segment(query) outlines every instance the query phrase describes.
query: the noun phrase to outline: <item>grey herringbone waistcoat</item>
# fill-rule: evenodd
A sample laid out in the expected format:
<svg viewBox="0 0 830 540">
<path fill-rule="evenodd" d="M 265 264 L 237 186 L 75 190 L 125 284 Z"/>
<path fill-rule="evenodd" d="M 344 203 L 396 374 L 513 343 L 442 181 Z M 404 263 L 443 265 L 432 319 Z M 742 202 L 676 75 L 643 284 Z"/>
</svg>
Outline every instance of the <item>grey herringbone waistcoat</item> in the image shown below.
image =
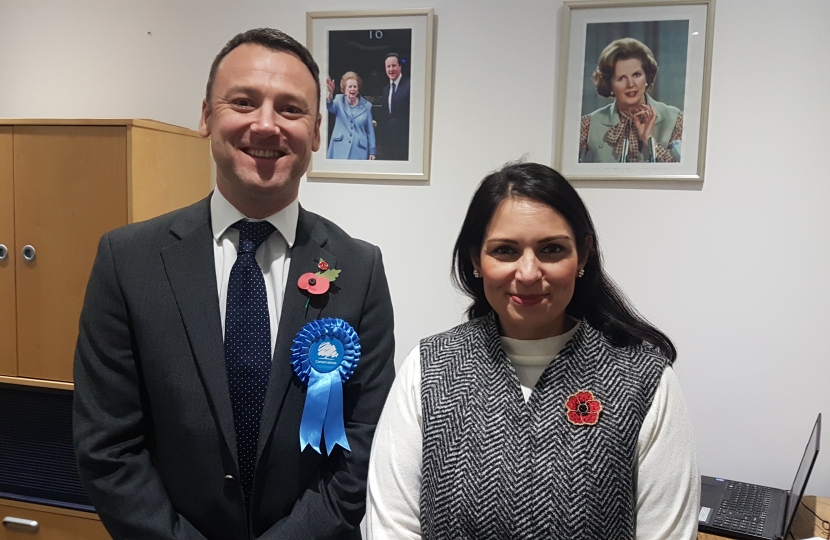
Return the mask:
<svg viewBox="0 0 830 540">
<path fill-rule="evenodd" d="M 650 346 L 614 347 L 603 334 L 583 321 L 575 335 L 545 370 L 526 404 L 517 375 L 501 346 L 493 313 L 421 341 L 423 428 L 423 459 L 420 516 L 423 539 L 581 539 L 588 540 L 633 539 L 635 529 L 636 447 L 638 434 L 668 360 Z M 603 406 L 596 425 L 573 425 L 567 420 L 565 403 L 569 396 L 581 390 L 590 390 Z"/>
</svg>

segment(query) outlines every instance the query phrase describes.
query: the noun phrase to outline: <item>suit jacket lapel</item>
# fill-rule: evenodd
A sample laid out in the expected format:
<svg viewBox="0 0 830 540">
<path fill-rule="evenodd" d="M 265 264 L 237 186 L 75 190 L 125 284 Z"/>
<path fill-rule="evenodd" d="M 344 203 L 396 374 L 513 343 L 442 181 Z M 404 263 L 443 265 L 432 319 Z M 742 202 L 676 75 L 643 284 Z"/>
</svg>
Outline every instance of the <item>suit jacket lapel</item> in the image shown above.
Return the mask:
<svg viewBox="0 0 830 540">
<path fill-rule="evenodd" d="M 368 101 L 361 97 L 359 103 L 353 108 L 349 107 L 347 102 L 348 101 L 344 100 L 344 111 L 346 111 L 346 115 L 350 117 L 352 120 L 356 120 L 363 115 L 370 111 L 372 106 Z"/>
<path fill-rule="evenodd" d="M 189 208 L 171 227 L 171 233 L 180 240 L 162 249 L 161 254 L 168 279 L 179 309 L 204 387 L 232 457 L 237 459 L 234 423 L 227 376 L 216 280 L 212 233 L 208 198 Z"/>
<path fill-rule="evenodd" d="M 361 102 L 359 103 L 359 107 L 357 113 L 354 117 L 355 120 L 361 116 L 367 113 L 371 108 L 371 104 L 367 101 L 361 98 Z"/>
<path fill-rule="evenodd" d="M 291 259 L 278 331 L 272 368 L 263 408 L 257 454 L 258 460 L 270 438 L 276 421 L 282 412 L 286 397 L 293 379 L 297 384 L 302 384 L 295 377 L 290 361 L 292 343 L 298 331 L 308 322 L 319 318 L 322 307 L 315 302 L 310 303 L 306 310 L 307 295 L 303 294 L 297 285 L 299 279 L 304 273 L 317 271 L 317 263 L 322 257 L 333 269 L 336 264 L 336 257 L 323 248 L 327 239 L 315 232 L 316 218 L 311 214 L 300 208 L 296 238 L 291 251 Z"/>
</svg>

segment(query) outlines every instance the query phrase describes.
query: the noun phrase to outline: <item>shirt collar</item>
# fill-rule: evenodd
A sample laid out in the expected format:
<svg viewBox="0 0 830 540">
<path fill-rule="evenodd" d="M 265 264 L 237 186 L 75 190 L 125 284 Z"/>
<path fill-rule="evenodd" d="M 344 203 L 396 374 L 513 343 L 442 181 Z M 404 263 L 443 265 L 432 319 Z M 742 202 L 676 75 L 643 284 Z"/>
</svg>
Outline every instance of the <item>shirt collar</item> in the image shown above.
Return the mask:
<svg viewBox="0 0 830 540">
<path fill-rule="evenodd" d="M 211 218 L 211 225 L 214 238 L 217 242 L 226 232 L 229 227 L 238 221 L 248 218 L 237 209 L 222 195 L 218 189 L 214 189 L 210 202 Z M 299 200 L 295 198 L 288 206 L 263 220 L 272 224 L 280 233 L 290 249 L 295 241 L 299 211 Z"/>
<path fill-rule="evenodd" d="M 402 73 L 400 74 L 399 74 L 397 78 L 393 80 L 389 80 L 396 85 L 399 83 L 402 77 Z"/>
</svg>

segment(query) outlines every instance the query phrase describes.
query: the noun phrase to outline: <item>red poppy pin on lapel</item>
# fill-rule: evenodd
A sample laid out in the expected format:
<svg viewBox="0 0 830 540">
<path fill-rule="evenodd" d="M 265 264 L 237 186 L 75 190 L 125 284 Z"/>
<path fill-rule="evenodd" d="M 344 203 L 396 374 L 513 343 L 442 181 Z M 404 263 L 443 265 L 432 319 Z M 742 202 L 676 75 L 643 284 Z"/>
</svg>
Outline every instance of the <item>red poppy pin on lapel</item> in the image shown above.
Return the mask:
<svg viewBox="0 0 830 540">
<path fill-rule="evenodd" d="M 580 391 L 568 397 L 566 402 L 567 416 L 568 421 L 575 425 L 595 425 L 598 420 L 599 414 L 602 410 L 602 406 L 599 400 L 595 399 L 594 395 L 589 391 Z"/>
<path fill-rule="evenodd" d="M 311 295 L 318 295 L 326 293 L 329 290 L 330 282 L 335 281 L 341 272 L 339 269 L 330 269 L 328 263 L 321 258 L 317 264 L 319 271 L 315 273 L 308 272 L 300 276 L 298 283 L 299 288 L 306 291 Z M 305 306 L 307 309 L 310 299 L 310 295 Z"/>
</svg>

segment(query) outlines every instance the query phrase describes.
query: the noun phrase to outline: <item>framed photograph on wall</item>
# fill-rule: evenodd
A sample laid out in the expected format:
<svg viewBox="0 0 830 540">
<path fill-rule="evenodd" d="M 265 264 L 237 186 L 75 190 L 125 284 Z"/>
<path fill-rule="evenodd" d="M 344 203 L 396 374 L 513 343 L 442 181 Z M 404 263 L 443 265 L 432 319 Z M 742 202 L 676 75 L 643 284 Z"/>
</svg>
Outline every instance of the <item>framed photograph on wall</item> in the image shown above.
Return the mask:
<svg viewBox="0 0 830 540">
<path fill-rule="evenodd" d="M 554 155 L 556 168 L 569 180 L 685 180 L 702 181 L 704 173 L 715 0 L 641 0 L 633 1 L 600 0 L 596 1 L 565 2 L 558 126 Z"/>
<path fill-rule="evenodd" d="M 430 168 L 433 52 L 433 9 L 407 9 L 390 11 L 344 11 L 307 13 L 307 44 L 320 68 L 322 121 L 320 150 L 313 155 L 308 175 L 315 178 L 399 180 L 428 180 Z"/>
</svg>

